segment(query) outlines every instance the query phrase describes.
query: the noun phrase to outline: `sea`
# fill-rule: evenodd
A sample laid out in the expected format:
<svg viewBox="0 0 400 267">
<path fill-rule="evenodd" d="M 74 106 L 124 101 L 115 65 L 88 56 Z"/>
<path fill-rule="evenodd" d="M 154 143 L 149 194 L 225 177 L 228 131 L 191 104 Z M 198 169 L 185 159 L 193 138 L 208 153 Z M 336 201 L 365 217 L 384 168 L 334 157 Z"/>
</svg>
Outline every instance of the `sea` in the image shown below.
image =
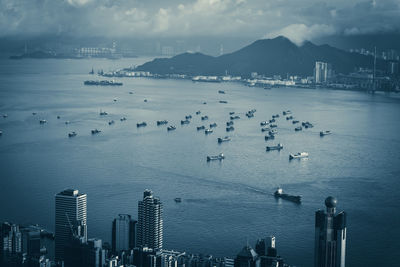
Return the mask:
<svg viewBox="0 0 400 267">
<path fill-rule="evenodd" d="M 317 89 L 248 87 L 240 83 L 198 83 L 186 80 L 139 78 L 116 78 L 124 86 L 84 86 L 83 81 L 103 79 L 89 73 L 91 69 L 107 71 L 139 65 L 152 59 L 140 57 L 129 59 L 46 59 L 0 60 L 0 116 L 0 129 L 3 133 L 0 139 L 0 220 L 23 224 L 37 224 L 54 232 L 55 194 L 67 188 L 74 188 L 88 195 L 88 235 L 111 242 L 112 219 L 122 213 L 137 217 L 138 203 L 145 189 L 151 189 L 163 202 L 164 248 L 219 257 L 234 257 L 247 243 L 254 247 L 257 239 L 275 235 L 278 252 L 288 264 L 299 266 L 313 266 L 314 252 L 314 217 L 317 210 L 325 208 L 324 199 L 331 195 L 338 199 L 337 210 L 347 212 L 347 266 L 398 266 L 400 255 L 400 96 L 393 94 Z M 280 114 L 276 121 L 278 131 L 275 140 L 265 141 L 259 122 L 271 119 L 273 114 Z M 302 195 L 302 203 L 298 204 L 275 198 L 273 194 L 278 186 L 291 195 Z M 315 127 L 296 132 L 295 125 L 281 113 L 289 109 L 296 120 L 311 122 Z M 225 132 L 230 111 L 241 117 L 234 121 L 234 132 Z M 218 125 L 210 135 L 195 127 L 214 123 Z M 289 153 L 308 152 L 308 159 L 289 160 Z M 207 162 L 206 157 L 220 154 L 226 155 L 224 160 Z M 266 151 L 266 146 L 283 144 L 282 151 Z M 218 144 L 217 137 L 229 136 L 231 141 Z M 247 118 L 244 113 L 255 108 L 254 118 Z M 180 125 L 187 115 L 191 115 L 190 124 Z M 333 134 L 321 137 L 319 131 L 330 130 Z M 167 125 L 157 126 L 156 120 L 168 120 Z M 167 131 L 168 125 L 176 125 L 176 131 Z M 92 128 L 102 130 L 99 134 L 91 135 Z M 137 128 L 139 122 L 146 122 L 148 126 Z M 76 131 L 77 136 L 69 138 L 68 133 Z M 210 118 L 205 121 L 200 120 L 205 114 Z M 173 200 L 178 197 L 183 200 L 180 204 Z M 99 116 L 100 111 L 105 111 L 109 115 Z M 40 125 L 40 119 L 48 122 Z"/>
</svg>

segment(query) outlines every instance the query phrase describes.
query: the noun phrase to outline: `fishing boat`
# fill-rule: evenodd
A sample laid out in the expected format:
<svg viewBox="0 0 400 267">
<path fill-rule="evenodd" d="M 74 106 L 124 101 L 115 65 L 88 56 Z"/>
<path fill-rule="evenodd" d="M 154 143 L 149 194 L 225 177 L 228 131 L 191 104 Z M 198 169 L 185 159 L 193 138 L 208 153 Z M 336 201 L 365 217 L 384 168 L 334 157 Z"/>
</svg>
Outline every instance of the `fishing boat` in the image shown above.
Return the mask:
<svg viewBox="0 0 400 267">
<path fill-rule="evenodd" d="M 205 134 L 209 134 L 213 132 L 213 130 L 211 129 L 206 129 L 205 132 Z"/>
<path fill-rule="evenodd" d="M 232 121 L 228 121 L 227 123 L 226 121 L 226 126 L 231 126 L 235 123 Z"/>
<path fill-rule="evenodd" d="M 217 139 L 218 143 L 226 142 L 231 140 L 231 138 L 227 136 L 226 136 L 222 138 L 219 138 Z"/>
<path fill-rule="evenodd" d="M 301 152 L 294 154 L 290 154 L 289 157 L 290 160 L 294 159 L 307 158 L 309 154 L 306 152 Z"/>
<path fill-rule="evenodd" d="M 266 151 L 278 150 L 279 152 L 282 148 L 283 150 L 283 145 L 279 143 L 278 145 L 274 146 L 268 146 L 266 147 Z"/>
<path fill-rule="evenodd" d="M 78 134 L 74 131 L 72 133 L 71 131 L 68 135 L 68 137 L 74 137 Z"/>
<path fill-rule="evenodd" d="M 265 137 L 265 141 L 271 140 L 275 139 L 275 136 L 273 135 L 266 135 Z"/>
<path fill-rule="evenodd" d="M 181 120 L 181 125 L 188 124 L 191 122 L 187 119 L 185 120 Z"/>
<path fill-rule="evenodd" d="M 203 116 L 202 115 L 201 120 L 208 120 L 208 116 Z"/>
<path fill-rule="evenodd" d="M 95 134 L 97 134 L 101 132 L 100 130 L 96 129 L 92 130 L 91 131 L 92 135 Z"/>
<path fill-rule="evenodd" d="M 211 127 L 209 128 L 213 128 L 217 127 L 217 125 L 215 122 L 209 125 Z"/>
<path fill-rule="evenodd" d="M 225 158 L 224 154 L 222 153 L 218 154 L 220 155 L 212 156 L 207 156 L 207 161 L 222 160 Z"/>
<path fill-rule="evenodd" d="M 40 124 L 44 124 L 48 122 L 47 121 L 43 119 L 39 121 Z"/>
<path fill-rule="evenodd" d="M 111 125 L 115 123 L 114 120 L 112 120 L 107 123 L 110 125 Z"/>
<path fill-rule="evenodd" d="M 168 124 L 168 121 L 166 120 L 160 120 L 162 121 L 157 121 L 157 125 L 160 126 L 158 125 L 163 125 Z"/>
<path fill-rule="evenodd" d="M 301 128 L 303 127 L 299 126 L 295 128 L 295 131 L 301 131 L 303 129 Z"/>
<path fill-rule="evenodd" d="M 123 117 L 119 120 L 122 121 L 126 121 L 127 120 L 126 117 Z"/>
<path fill-rule="evenodd" d="M 168 126 L 167 129 L 167 131 L 175 130 L 177 128 L 174 126 Z"/>
<path fill-rule="evenodd" d="M 203 124 L 202 126 L 198 126 L 197 128 L 198 132 L 200 130 L 204 130 L 205 128 L 205 127 Z"/>
<path fill-rule="evenodd" d="M 137 127 L 140 128 L 138 127 L 143 127 L 147 126 L 147 123 L 145 122 L 140 122 L 142 123 L 137 123 Z"/>
<path fill-rule="evenodd" d="M 226 129 L 227 132 L 234 131 L 234 127 L 232 126 L 228 127 Z"/>
<path fill-rule="evenodd" d="M 329 131 L 322 131 L 320 132 L 320 136 L 330 135 L 331 133 L 331 131 L 327 130 Z"/>
</svg>

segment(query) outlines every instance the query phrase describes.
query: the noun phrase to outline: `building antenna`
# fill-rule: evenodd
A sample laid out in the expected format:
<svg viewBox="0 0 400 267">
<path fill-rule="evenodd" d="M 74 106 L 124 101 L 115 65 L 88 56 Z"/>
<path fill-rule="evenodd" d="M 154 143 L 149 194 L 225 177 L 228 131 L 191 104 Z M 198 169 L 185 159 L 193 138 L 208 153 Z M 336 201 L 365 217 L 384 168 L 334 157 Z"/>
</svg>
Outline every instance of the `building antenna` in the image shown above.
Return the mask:
<svg viewBox="0 0 400 267">
<path fill-rule="evenodd" d="M 373 77 L 373 91 L 372 91 L 374 94 L 376 87 L 376 80 L 375 82 L 376 78 L 376 52 L 377 54 L 376 50 L 376 46 L 375 45 L 374 52 L 374 62 Z"/>
</svg>

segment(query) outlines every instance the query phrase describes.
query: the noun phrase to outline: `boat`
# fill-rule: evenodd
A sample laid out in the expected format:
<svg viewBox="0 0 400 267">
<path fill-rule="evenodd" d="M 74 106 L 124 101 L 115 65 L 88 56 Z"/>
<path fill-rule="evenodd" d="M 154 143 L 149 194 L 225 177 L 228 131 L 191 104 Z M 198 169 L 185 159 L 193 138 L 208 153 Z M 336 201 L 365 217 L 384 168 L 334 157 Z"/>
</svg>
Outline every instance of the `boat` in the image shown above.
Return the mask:
<svg viewBox="0 0 400 267">
<path fill-rule="evenodd" d="M 273 118 L 274 119 L 270 119 L 269 122 L 269 123 L 273 123 L 277 121 Z"/>
<path fill-rule="evenodd" d="M 269 131 L 272 129 L 268 128 L 261 128 L 261 132 Z"/>
<path fill-rule="evenodd" d="M 117 100 L 118 99 L 114 98 L 113 101 L 116 102 Z"/>
<path fill-rule="evenodd" d="M 168 126 L 167 129 L 167 131 L 175 130 L 176 128 L 177 127 L 170 125 L 172 126 Z"/>
<path fill-rule="evenodd" d="M 277 125 L 275 124 L 270 124 L 270 128 L 277 128 Z"/>
<path fill-rule="evenodd" d="M 303 129 L 301 128 L 303 127 L 299 126 L 295 128 L 295 131 L 301 131 Z"/>
<path fill-rule="evenodd" d="M 127 120 L 126 117 L 123 117 L 119 120 L 122 121 L 126 121 Z"/>
<path fill-rule="evenodd" d="M 226 121 L 226 126 L 230 126 L 234 124 L 234 122 L 232 121 L 228 121 L 227 123 Z"/>
<path fill-rule="evenodd" d="M 231 120 L 240 119 L 240 116 L 236 115 L 234 116 L 230 116 L 230 118 Z"/>
<path fill-rule="evenodd" d="M 228 102 L 224 100 L 220 100 L 219 103 L 224 103 L 224 104 L 228 103 Z"/>
<path fill-rule="evenodd" d="M 178 197 L 173 200 L 177 203 L 178 203 L 182 202 L 182 199 Z"/>
<path fill-rule="evenodd" d="M 227 136 L 226 136 L 222 138 L 219 138 L 217 139 L 218 143 L 226 142 L 231 140 L 231 138 Z"/>
<path fill-rule="evenodd" d="M 70 122 L 71 121 L 65 121 L 65 123 L 67 126 Z"/>
<path fill-rule="evenodd" d="M 209 134 L 213 132 L 213 130 L 211 129 L 206 129 L 205 132 L 205 134 Z"/>
<path fill-rule="evenodd" d="M 197 128 L 198 132 L 200 130 L 204 130 L 205 128 L 205 127 L 203 124 L 202 126 L 198 126 Z"/>
<path fill-rule="evenodd" d="M 111 125 L 115 123 L 114 120 L 112 120 L 107 123 L 110 125 Z"/>
<path fill-rule="evenodd" d="M 331 133 L 331 131 L 327 130 L 329 131 L 322 131 L 320 132 L 320 136 L 330 135 Z"/>
<path fill-rule="evenodd" d="M 272 117 L 273 119 L 278 118 L 279 118 L 279 114 L 274 114 L 276 115 L 272 115 Z"/>
<path fill-rule="evenodd" d="M 300 122 L 298 120 L 294 120 L 293 119 L 292 124 L 296 124 Z"/>
<path fill-rule="evenodd" d="M 277 134 L 277 130 L 275 129 L 270 130 L 269 133 L 268 131 L 269 135 L 273 135 Z"/>
<path fill-rule="evenodd" d="M 101 130 L 95 129 L 93 130 L 91 130 L 91 134 L 94 135 L 92 134 L 97 134 L 101 132 Z"/>
<path fill-rule="evenodd" d="M 288 116 L 287 115 L 286 120 L 292 120 L 293 118 L 293 116 Z"/>
<path fill-rule="evenodd" d="M 306 128 L 313 128 L 313 124 L 307 121 L 308 122 L 302 122 L 302 126 Z"/>
<path fill-rule="evenodd" d="M 235 112 L 229 112 L 229 115 L 231 115 L 235 114 Z"/>
<path fill-rule="evenodd" d="M 266 121 L 262 121 L 261 123 L 260 121 L 260 126 L 265 126 L 269 124 L 270 123 Z"/>
<path fill-rule="evenodd" d="M 275 139 L 275 136 L 273 135 L 266 135 L 265 137 L 265 141 L 271 140 Z"/>
<path fill-rule="evenodd" d="M 157 125 L 160 126 L 158 125 L 163 125 L 168 124 L 168 121 L 166 120 L 160 120 L 162 121 L 157 121 Z"/>
<path fill-rule="evenodd" d="M 274 194 L 274 196 L 277 198 L 281 198 L 290 201 L 300 204 L 301 202 L 301 196 L 292 195 L 284 193 L 283 192 L 282 188 L 278 187 Z"/>
<path fill-rule="evenodd" d="M 200 111 L 198 111 L 197 110 L 196 115 L 198 115 L 202 112 Z"/>
<path fill-rule="evenodd" d="M 181 120 L 181 125 L 188 124 L 191 122 L 187 119 L 185 120 Z"/>
<path fill-rule="evenodd" d="M 145 122 L 140 122 L 142 123 L 137 123 L 137 127 L 143 127 L 147 126 L 147 123 Z"/>
<path fill-rule="evenodd" d="M 111 80 L 112 81 L 104 80 L 100 80 L 102 81 L 96 80 L 97 81 L 91 80 L 86 80 L 85 82 L 84 80 L 84 85 L 88 85 L 103 86 L 122 86 L 123 84 L 122 82 L 118 82 Z"/>
<path fill-rule="evenodd" d="M 216 126 L 218 125 L 214 122 L 215 123 L 210 124 L 210 128 L 218 127 Z"/>
<path fill-rule="evenodd" d="M 222 160 L 225 158 L 224 154 L 222 153 L 218 154 L 220 155 L 214 156 L 207 156 L 207 161 Z"/>
<path fill-rule="evenodd" d="M 43 124 L 47 123 L 47 121 L 43 119 L 39 121 L 41 123 L 39 124 Z"/>
<path fill-rule="evenodd" d="M 291 111 L 289 110 L 285 111 L 282 112 L 283 115 L 287 115 L 291 114 Z"/>
<path fill-rule="evenodd" d="M 306 152 L 301 152 L 294 154 L 290 154 L 289 157 L 290 160 L 294 159 L 303 158 L 307 158 L 309 154 Z"/>
<path fill-rule="evenodd" d="M 247 112 L 246 115 L 248 118 L 254 117 L 254 113 L 250 112 Z"/>
<path fill-rule="evenodd" d="M 228 127 L 226 129 L 227 132 L 234 131 L 234 127 L 232 126 Z"/>
<path fill-rule="evenodd" d="M 57 118 L 58 119 L 62 118 L 58 115 Z"/>
<path fill-rule="evenodd" d="M 94 74 L 94 69 L 92 67 L 92 70 L 88 73 L 90 74 Z"/>
<path fill-rule="evenodd" d="M 78 134 L 74 131 L 69 133 L 68 132 L 68 137 L 74 137 Z"/>
<path fill-rule="evenodd" d="M 266 147 L 266 151 L 278 150 L 279 152 L 282 148 L 283 150 L 283 145 L 279 143 L 278 145 L 274 146 L 268 146 Z"/>
<path fill-rule="evenodd" d="M 148 102 L 148 100 L 146 99 L 144 99 L 144 102 Z"/>
<path fill-rule="evenodd" d="M 130 90 L 129 94 L 133 94 L 132 90 L 131 92 Z"/>
<path fill-rule="evenodd" d="M 221 90 L 219 90 L 218 93 L 221 94 L 225 94 L 225 91 Z"/>
<path fill-rule="evenodd" d="M 187 119 L 187 120 L 192 118 L 192 116 L 191 115 L 187 115 L 186 117 L 185 115 L 185 119 Z"/>
<path fill-rule="evenodd" d="M 204 105 L 208 103 L 207 102 L 203 102 Z"/>
<path fill-rule="evenodd" d="M 208 116 L 203 116 L 202 115 L 201 120 L 208 120 Z"/>
<path fill-rule="evenodd" d="M 108 115 L 109 114 L 105 111 L 101 111 L 101 109 L 99 114 L 102 116 Z"/>
<path fill-rule="evenodd" d="M 0 129 L 0 136 L 2 136 L 2 132 L 3 133 Z"/>
<path fill-rule="evenodd" d="M 36 112 L 32 112 L 32 115 L 36 115 L 37 113 Z"/>
<path fill-rule="evenodd" d="M 7 114 L 3 114 L 3 118 L 7 118 L 9 116 Z"/>
</svg>

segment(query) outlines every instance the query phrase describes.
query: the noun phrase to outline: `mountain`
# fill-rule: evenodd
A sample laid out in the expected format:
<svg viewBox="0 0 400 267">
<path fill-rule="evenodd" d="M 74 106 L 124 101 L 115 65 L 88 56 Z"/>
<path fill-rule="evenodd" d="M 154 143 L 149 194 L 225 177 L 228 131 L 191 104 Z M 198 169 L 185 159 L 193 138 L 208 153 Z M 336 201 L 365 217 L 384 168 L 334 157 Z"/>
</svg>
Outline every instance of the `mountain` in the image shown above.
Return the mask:
<svg viewBox="0 0 400 267">
<path fill-rule="evenodd" d="M 141 71 L 148 71 L 159 74 L 176 74 L 199 75 L 224 75 L 226 72 L 231 75 L 237 75 L 245 77 L 249 77 L 252 72 L 269 76 L 276 75 L 280 75 L 286 77 L 287 74 L 291 75 L 312 76 L 316 60 L 330 63 L 336 72 L 345 74 L 354 71 L 356 67 L 373 68 L 373 60 L 372 56 L 366 56 L 354 53 L 350 53 L 327 45 L 316 45 L 310 42 L 306 42 L 301 46 L 297 46 L 288 39 L 284 37 L 278 37 L 273 39 L 266 39 L 258 40 L 247 46 L 235 52 L 217 57 L 208 56 L 200 53 L 184 53 L 171 58 L 156 59 L 135 68 Z M 383 62 L 379 61 L 378 68 L 384 68 Z"/>
</svg>

